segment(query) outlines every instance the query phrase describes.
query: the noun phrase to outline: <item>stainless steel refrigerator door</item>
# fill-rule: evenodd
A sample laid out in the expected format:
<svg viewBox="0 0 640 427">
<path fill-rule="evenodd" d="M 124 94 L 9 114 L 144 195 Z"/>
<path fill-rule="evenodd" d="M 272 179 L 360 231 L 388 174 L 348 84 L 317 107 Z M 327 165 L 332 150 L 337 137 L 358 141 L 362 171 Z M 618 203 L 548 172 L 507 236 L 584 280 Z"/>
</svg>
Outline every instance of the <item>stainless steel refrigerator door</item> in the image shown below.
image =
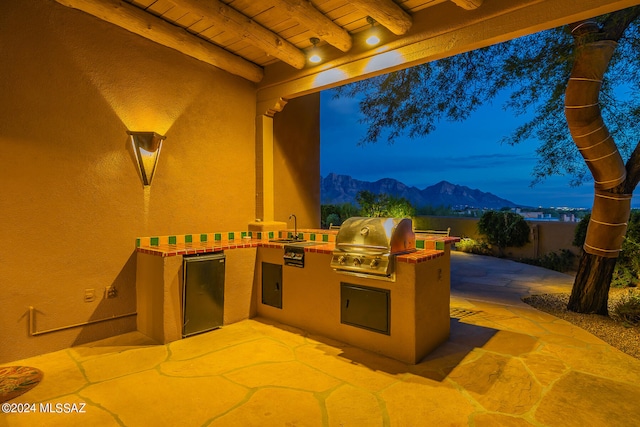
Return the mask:
<svg viewBox="0 0 640 427">
<path fill-rule="evenodd" d="M 220 327 L 223 323 L 224 301 L 225 261 L 226 259 L 224 253 L 217 253 L 184 258 L 183 305 L 183 337 L 207 331 Z"/>
</svg>

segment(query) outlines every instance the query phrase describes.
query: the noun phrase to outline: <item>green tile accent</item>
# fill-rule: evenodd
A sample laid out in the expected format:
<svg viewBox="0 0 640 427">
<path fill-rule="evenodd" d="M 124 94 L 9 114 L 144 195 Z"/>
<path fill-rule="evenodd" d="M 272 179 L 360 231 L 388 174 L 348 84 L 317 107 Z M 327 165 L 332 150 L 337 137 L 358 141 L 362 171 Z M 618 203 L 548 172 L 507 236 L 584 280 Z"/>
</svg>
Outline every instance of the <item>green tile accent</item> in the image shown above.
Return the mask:
<svg viewBox="0 0 640 427">
<path fill-rule="evenodd" d="M 268 238 L 270 239 L 274 238 L 274 233 L 273 231 L 269 231 L 268 234 Z"/>
<path fill-rule="evenodd" d="M 243 238 L 247 236 L 247 232 L 241 232 L 241 238 Z"/>
<path fill-rule="evenodd" d="M 435 246 L 436 248 L 436 250 L 444 250 L 445 248 L 445 243 L 440 241 L 437 241 Z"/>
<path fill-rule="evenodd" d="M 177 237 L 175 236 L 169 236 L 168 241 L 169 244 L 174 244 L 174 246 L 177 242 Z"/>
<path fill-rule="evenodd" d="M 222 240 L 221 235 L 221 233 L 215 233 L 214 236 L 214 240 L 216 241 L 220 241 Z"/>
<path fill-rule="evenodd" d="M 140 239 L 138 237 L 136 240 L 136 247 L 140 247 L 141 243 Z"/>
<path fill-rule="evenodd" d="M 185 242 L 186 243 L 192 243 L 192 235 L 190 234 L 188 234 L 184 236 Z"/>
<path fill-rule="evenodd" d="M 151 237 L 150 240 L 150 245 L 153 246 L 158 246 L 159 244 L 159 237 Z"/>
<path fill-rule="evenodd" d="M 257 239 L 262 239 L 262 232 L 257 232 Z"/>
<path fill-rule="evenodd" d="M 200 242 L 207 242 L 208 239 L 207 234 L 200 234 Z"/>
<path fill-rule="evenodd" d="M 423 249 L 425 248 L 425 244 L 424 240 L 416 240 L 416 248 L 419 249 Z"/>
<path fill-rule="evenodd" d="M 316 235 L 315 233 L 311 233 L 310 235 L 310 239 L 311 241 L 315 241 L 316 239 Z"/>
<path fill-rule="evenodd" d="M 329 235 L 327 234 L 323 234 L 322 237 L 322 241 L 324 242 L 328 242 L 329 240 Z"/>
<path fill-rule="evenodd" d="M 235 233 L 233 232 L 229 232 L 228 235 L 228 239 L 230 240 L 234 240 L 235 238 Z"/>
</svg>

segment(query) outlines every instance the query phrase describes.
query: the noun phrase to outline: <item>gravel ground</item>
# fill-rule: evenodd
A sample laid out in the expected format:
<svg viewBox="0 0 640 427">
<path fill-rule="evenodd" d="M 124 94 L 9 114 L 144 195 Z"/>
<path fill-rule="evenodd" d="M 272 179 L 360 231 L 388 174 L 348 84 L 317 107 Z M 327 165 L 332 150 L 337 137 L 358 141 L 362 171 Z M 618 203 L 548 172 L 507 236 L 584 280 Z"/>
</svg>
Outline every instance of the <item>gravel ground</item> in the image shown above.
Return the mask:
<svg viewBox="0 0 640 427">
<path fill-rule="evenodd" d="M 582 314 L 571 312 L 566 309 L 570 294 L 550 294 L 536 295 L 522 299 L 524 302 L 542 311 L 546 312 L 571 323 L 587 331 L 620 350 L 640 360 L 640 325 L 632 325 L 617 317 L 614 312 L 615 305 L 632 292 L 636 295 L 640 295 L 640 288 L 612 288 L 609 294 L 608 308 L 610 317 L 593 314 Z"/>
</svg>

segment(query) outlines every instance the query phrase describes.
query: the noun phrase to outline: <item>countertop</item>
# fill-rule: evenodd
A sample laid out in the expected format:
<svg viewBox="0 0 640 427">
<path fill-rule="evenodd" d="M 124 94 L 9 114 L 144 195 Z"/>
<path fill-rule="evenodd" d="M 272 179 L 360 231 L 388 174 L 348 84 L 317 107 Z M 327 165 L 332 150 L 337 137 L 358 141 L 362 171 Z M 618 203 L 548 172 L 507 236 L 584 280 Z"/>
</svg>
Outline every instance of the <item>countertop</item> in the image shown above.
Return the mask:
<svg viewBox="0 0 640 427">
<path fill-rule="evenodd" d="M 266 248 L 281 249 L 288 243 L 273 242 L 268 240 L 279 237 L 277 236 L 262 236 L 263 233 L 255 233 L 261 235 L 255 236 L 251 232 L 229 233 L 218 233 L 138 238 L 136 242 L 136 252 L 165 257 L 189 255 L 204 253 L 210 253 L 236 249 L 261 247 Z M 458 237 L 434 235 L 416 234 L 416 243 L 417 251 L 396 256 L 399 262 L 418 263 L 444 255 L 444 246 L 460 241 Z M 310 253 L 319 253 L 331 255 L 335 247 L 335 230 L 303 230 L 298 233 L 305 241 L 317 241 L 318 244 L 304 247 L 304 251 Z M 279 236 L 286 237 L 291 234 L 291 230 L 284 230 L 279 232 Z M 193 241 L 192 237 L 185 238 L 185 236 L 200 236 L 199 240 Z M 209 234 L 214 238 L 208 238 Z M 240 238 L 235 238 L 236 234 Z"/>
</svg>

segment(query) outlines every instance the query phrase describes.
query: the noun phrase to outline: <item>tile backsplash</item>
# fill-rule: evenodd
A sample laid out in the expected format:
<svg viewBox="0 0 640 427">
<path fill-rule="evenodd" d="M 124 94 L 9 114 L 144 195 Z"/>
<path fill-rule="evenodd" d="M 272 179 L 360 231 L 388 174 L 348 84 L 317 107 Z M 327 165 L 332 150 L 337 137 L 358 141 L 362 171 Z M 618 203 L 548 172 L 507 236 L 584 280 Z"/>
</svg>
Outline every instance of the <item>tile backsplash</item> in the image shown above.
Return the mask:
<svg viewBox="0 0 640 427">
<path fill-rule="evenodd" d="M 170 245 L 178 245 L 204 243 L 215 244 L 221 242 L 240 242 L 247 239 L 266 241 L 271 239 L 288 238 L 292 238 L 294 234 L 292 230 L 282 230 L 280 231 L 237 231 L 221 232 L 160 236 L 140 237 L 136 239 L 136 247 L 150 247 Z M 298 230 L 298 238 L 304 240 L 330 243 L 335 242 L 337 231 L 331 230 L 316 230 Z M 445 244 L 441 236 L 420 236 L 416 238 L 416 250 L 444 250 Z"/>
</svg>

